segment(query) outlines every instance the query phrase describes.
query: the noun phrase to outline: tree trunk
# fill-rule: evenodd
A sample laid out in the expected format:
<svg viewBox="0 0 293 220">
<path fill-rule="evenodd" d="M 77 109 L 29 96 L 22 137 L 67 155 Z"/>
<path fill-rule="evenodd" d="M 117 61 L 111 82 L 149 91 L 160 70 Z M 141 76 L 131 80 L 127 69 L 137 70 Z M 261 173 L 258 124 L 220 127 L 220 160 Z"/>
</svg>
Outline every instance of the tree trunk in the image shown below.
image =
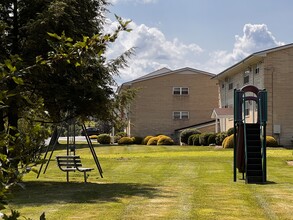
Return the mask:
<svg viewBox="0 0 293 220">
<path fill-rule="evenodd" d="M 12 54 L 18 54 L 19 52 L 19 29 L 18 12 L 18 0 L 14 0 L 13 5 L 13 28 L 12 32 L 13 38 L 12 50 Z"/>
</svg>

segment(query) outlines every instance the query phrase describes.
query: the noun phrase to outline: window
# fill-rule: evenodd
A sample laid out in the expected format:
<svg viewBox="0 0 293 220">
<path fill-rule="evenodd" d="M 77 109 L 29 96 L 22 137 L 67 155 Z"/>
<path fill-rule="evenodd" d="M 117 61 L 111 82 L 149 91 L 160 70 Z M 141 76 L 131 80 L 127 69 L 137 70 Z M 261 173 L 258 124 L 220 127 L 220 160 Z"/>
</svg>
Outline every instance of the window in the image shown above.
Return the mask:
<svg viewBox="0 0 293 220">
<path fill-rule="evenodd" d="M 180 95 L 181 91 L 180 87 L 176 87 L 174 88 L 173 89 L 173 94 L 176 95 Z"/>
<path fill-rule="evenodd" d="M 188 95 L 189 93 L 189 88 L 187 87 L 173 87 L 173 95 Z"/>
<path fill-rule="evenodd" d="M 245 116 L 249 116 L 250 112 L 249 113 L 249 108 L 246 108 L 245 111 Z"/>
<path fill-rule="evenodd" d="M 189 93 L 189 88 L 181 88 L 181 94 L 184 95 L 188 95 Z"/>
<path fill-rule="evenodd" d="M 233 88 L 233 83 L 229 83 L 229 87 L 228 85 L 229 90 L 232 90 Z"/>
<path fill-rule="evenodd" d="M 185 111 L 181 112 L 181 119 L 189 119 L 189 112 Z"/>
<path fill-rule="evenodd" d="M 259 63 L 258 63 L 255 68 L 254 73 L 257 74 L 260 72 L 260 68 L 261 64 Z"/>
<path fill-rule="evenodd" d="M 176 120 L 185 120 L 189 119 L 189 112 L 187 111 L 174 111 L 173 114 L 173 119 Z"/>
<path fill-rule="evenodd" d="M 249 75 L 245 75 L 244 78 L 244 84 L 248 84 L 249 82 Z"/>
<path fill-rule="evenodd" d="M 180 119 L 180 112 L 173 112 L 173 119 Z"/>
</svg>

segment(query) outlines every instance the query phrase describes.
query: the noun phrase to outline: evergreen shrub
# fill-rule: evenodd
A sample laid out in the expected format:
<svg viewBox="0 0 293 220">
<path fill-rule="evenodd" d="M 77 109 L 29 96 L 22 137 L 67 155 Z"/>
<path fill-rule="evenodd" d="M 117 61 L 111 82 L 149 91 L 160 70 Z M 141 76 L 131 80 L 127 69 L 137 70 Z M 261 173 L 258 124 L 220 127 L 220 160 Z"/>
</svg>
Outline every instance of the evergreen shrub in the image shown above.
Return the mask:
<svg viewBox="0 0 293 220">
<path fill-rule="evenodd" d="M 193 146 L 199 146 L 200 145 L 199 140 L 199 138 L 200 134 L 195 134 L 193 137 Z"/>
<path fill-rule="evenodd" d="M 227 136 L 229 136 L 233 134 L 234 134 L 234 127 L 230 127 L 232 128 L 229 128 L 227 132 Z"/>
<path fill-rule="evenodd" d="M 91 139 L 97 139 L 98 135 L 92 135 L 88 137 Z"/>
<path fill-rule="evenodd" d="M 216 134 L 212 133 L 214 134 L 210 134 L 208 138 L 208 145 L 215 145 L 216 143 Z"/>
<path fill-rule="evenodd" d="M 188 141 L 188 145 L 192 146 L 193 144 L 193 139 L 196 134 L 192 134 L 194 135 L 189 136 Z"/>
<path fill-rule="evenodd" d="M 133 138 L 129 137 L 123 137 L 118 140 L 118 144 L 124 145 L 128 145 L 133 144 Z"/>
<path fill-rule="evenodd" d="M 188 129 L 186 129 L 181 132 L 180 135 L 180 141 L 185 144 L 188 144 L 188 140 L 189 136 L 193 135 L 194 134 L 200 134 L 201 132 L 199 130 L 192 128 Z"/>
<path fill-rule="evenodd" d="M 229 136 L 224 139 L 223 144 L 222 143 L 223 148 L 234 148 L 234 134 L 233 134 Z"/>
<path fill-rule="evenodd" d="M 143 139 L 142 143 L 143 145 L 147 145 L 147 144 L 150 138 L 151 140 L 151 138 L 155 136 L 147 136 Z"/>
<path fill-rule="evenodd" d="M 173 142 L 172 138 L 169 137 L 164 135 L 161 135 L 158 140 L 157 145 L 174 145 L 174 140 Z"/>
<path fill-rule="evenodd" d="M 208 143 L 208 139 L 211 134 L 209 133 L 203 133 L 199 135 L 199 144 L 203 146 L 208 146 L 209 144 Z"/>
<path fill-rule="evenodd" d="M 148 140 L 147 145 L 157 145 L 157 143 L 159 139 L 159 137 L 152 137 Z"/>
<path fill-rule="evenodd" d="M 132 137 L 133 141 L 133 144 L 141 145 L 144 139 L 142 137 L 134 136 L 136 137 Z"/>
<path fill-rule="evenodd" d="M 119 140 L 123 137 L 127 137 L 127 133 L 125 132 L 119 132 L 117 133 L 116 134 L 114 138 L 116 143 L 117 141 L 117 144 Z"/>
<path fill-rule="evenodd" d="M 101 144 L 110 144 L 110 135 L 108 134 L 101 134 L 97 136 L 97 142 Z"/>
<path fill-rule="evenodd" d="M 216 140 L 215 138 L 216 144 L 216 145 L 220 145 L 218 146 L 222 145 L 223 141 L 227 136 L 227 133 L 225 132 L 221 132 L 216 134 Z"/>
<path fill-rule="evenodd" d="M 266 136 L 266 146 L 269 147 L 278 147 L 279 146 L 278 143 L 274 137 L 270 136 Z"/>
</svg>

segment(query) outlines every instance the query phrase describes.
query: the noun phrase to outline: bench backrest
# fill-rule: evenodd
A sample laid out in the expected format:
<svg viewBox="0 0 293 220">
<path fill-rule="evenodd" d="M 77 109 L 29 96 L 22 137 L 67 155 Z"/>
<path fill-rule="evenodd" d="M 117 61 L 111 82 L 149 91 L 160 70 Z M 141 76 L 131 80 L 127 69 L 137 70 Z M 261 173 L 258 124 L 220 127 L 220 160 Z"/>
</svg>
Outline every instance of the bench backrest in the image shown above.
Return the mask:
<svg viewBox="0 0 293 220">
<path fill-rule="evenodd" d="M 81 161 L 80 156 L 75 156 L 70 155 L 66 156 L 56 156 L 58 166 L 61 168 L 66 167 L 64 168 L 73 167 L 81 167 L 82 165 Z"/>
</svg>

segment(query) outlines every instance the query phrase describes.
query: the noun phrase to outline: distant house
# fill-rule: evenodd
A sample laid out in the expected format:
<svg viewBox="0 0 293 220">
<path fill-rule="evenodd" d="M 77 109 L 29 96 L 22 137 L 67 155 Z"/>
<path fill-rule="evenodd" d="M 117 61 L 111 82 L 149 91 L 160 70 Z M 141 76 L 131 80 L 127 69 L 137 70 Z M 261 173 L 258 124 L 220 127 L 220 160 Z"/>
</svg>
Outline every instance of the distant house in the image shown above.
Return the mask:
<svg viewBox="0 0 293 220">
<path fill-rule="evenodd" d="M 140 88 L 139 92 L 129 109 L 128 114 L 129 125 L 127 131 L 132 136 L 139 136 L 143 137 L 149 135 L 165 134 L 171 136 L 182 128 L 189 127 L 195 127 L 198 123 L 202 131 L 211 129 L 215 126 L 205 122 L 211 122 L 210 115 L 214 107 L 218 102 L 218 88 L 216 84 L 216 80 L 211 79 L 214 75 L 210 73 L 190 68 L 185 68 L 172 71 L 171 69 L 164 68 L 129 82 L 123 83 L 119 89 L 121 90 L 129 88 Z"/>
<path fill-rule="evenodd" d="M 214 109 L 211 117 L 221 123 L 218 130 L 225 131 L 231 127 L 233 127 L 233 116 L 232 114 L 234 89 L 238 89 L 248 84 L 253 85 L 261 89 L 266 89 L 268 93 L 268 115 L 267 134 L 272 135 L 283 145 L 291 145 L 291 142 L 293 134 L 293 100 L 293 44 L 286 45 L 254 53 L 215 76 L 214 79 L 217 79 L 220 93 L 220 99 L 219 108 Z M 246 106 L 245 113 L 247 122 L 252 122 L 256 120 L 256 104 L 253 102 Z"/>
</svg>

